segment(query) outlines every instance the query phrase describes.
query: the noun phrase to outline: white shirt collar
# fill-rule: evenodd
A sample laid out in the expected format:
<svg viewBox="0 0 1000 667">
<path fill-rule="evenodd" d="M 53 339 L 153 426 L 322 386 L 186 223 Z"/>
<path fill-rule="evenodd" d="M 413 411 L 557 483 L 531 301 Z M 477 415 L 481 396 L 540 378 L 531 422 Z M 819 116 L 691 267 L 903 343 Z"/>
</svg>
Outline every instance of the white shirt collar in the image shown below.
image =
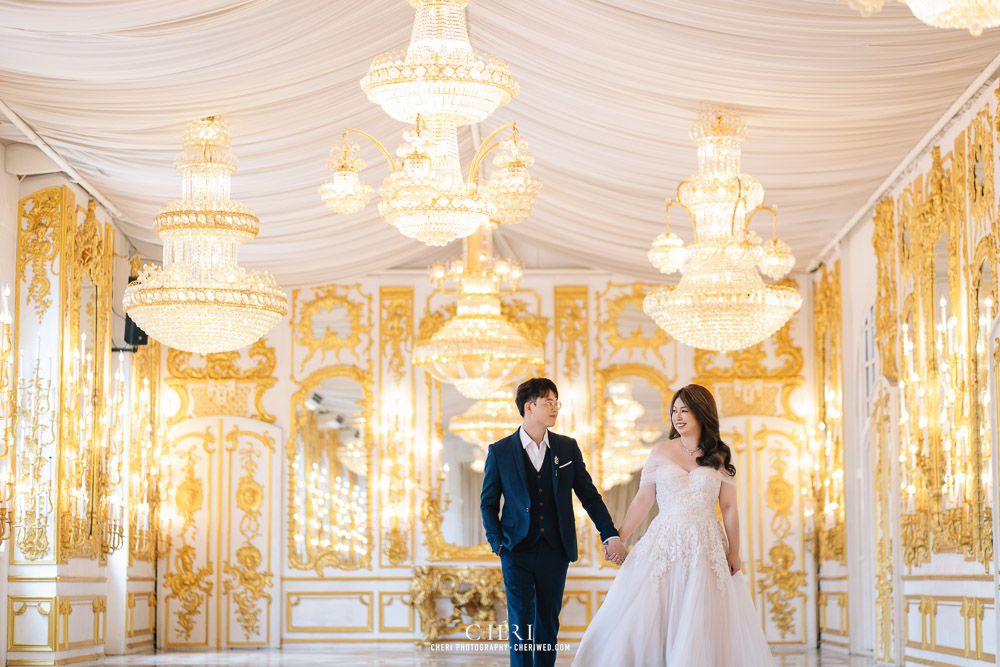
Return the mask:
<svg viewBox="0 0 1000 667">
<path fill-rule="evenodd" d="M 519 434 L 521 443 L 523 448 L 527 449 L 530 444 L 537 444 L 540 451 L 545 449 L 548 445 L 548 430 L 546 430 L 541 443 L 535 443 L 525 431 L 523 427 L 519 427 Z"/>
</svg>

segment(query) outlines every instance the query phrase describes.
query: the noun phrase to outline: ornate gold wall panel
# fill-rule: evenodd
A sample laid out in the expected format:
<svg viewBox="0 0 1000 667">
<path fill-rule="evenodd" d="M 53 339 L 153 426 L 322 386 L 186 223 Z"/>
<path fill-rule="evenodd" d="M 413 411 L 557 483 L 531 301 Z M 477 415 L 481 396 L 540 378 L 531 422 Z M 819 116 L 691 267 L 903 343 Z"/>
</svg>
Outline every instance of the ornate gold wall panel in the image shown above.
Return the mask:
<svg viewBox="0 0 1000 667">
<path fill-rule="evenodd" d="M 173 515 L 170 540 L 162 552 L 158 573 L 163 599 L 163 609 L 158 611 L 161 647 L 202 647 L 208 649 L 243 646 L 277 646 L 277 610 L 272 602 L 276 594 L 274 550 L 280 501 L 277 444 L 282 432 L 272 425 L 246 418 L 210 417 L 185 421 L 175 426 L 171 457 L 184 463 L 174 468 L 170 487 L 176 489 L 167 511 Z"/>
<path fill-rule="evenodd" d="M 605 289 L 595 294 L 595 306 L 597 322 L 598 354 L 608 362 L 619 352 L 624 351 L 630 361 L 636 352 L 643 361 L 650 361 L 649 354 L 659 361 L 662 369 L 666 369 L 668 381 L 672 383 L 677 380 L 677 343 L 645 315 L 642 309 L 643 300 L 647 294 L 661 286 L 642 282 L 619 284 L 609 281 Z"/>
<path fill-rule="evenodd" d="M 245 350 L 204 355 L 198 355 L 174 349 L 168 349 L 166 385 L 173 389 L 180 401 L 178 409 L 167 421 L 168 427 L 184 419 L 212 416 L 250 417 L 272 424 L 276 418 L 263 408 L 263 395 L 275 384 L 276 350 L 267 345 L 266 338 L 261 338 Z M 194 359 L 198 365 L 191 365 Z"/>
<path fill-rule="evenodd" d="M 892 198 L 886 198 L 879 201 L 876 207 L 874 221 L 873 243 L 876 260 L 876 288 L 875 309 L 876 331 L 875 338 L 879 356 L 879 365 L 882 374 L 891 382 L 898 381 L 897 347 L 898 333 L 898 324 L 896 303 L 897 295 L 896 232 L 894 224 L 894 210 Z"/>
<path fill-rule="evenodd" d="M 300 361 L 298 371 L 304 370 L 307 363 L 319 352 L 324 363 L 328 352 L 333 352 L 335 362 L 341 363 L 341 355 L 344 351 L 356 358 L 370 356 L 372 323 L 371 316 L 372 296 L 364 293 L 359 283 L 352 285 L 327 285 L 306 290 L 298 289 L 293 290 L 291 322 L 293 331 L 293 344 L 306 348 L 308 354 Z M 363 343 L 366 348 L 358 349 Z"/>
<path fill-rule="evenodd" d="M 129 440 L 130 474 L 128 481 L 129 523 L 129 567 L 140 561 L 155 564 L 156 556 L 156 529 L 159 519 L 158 509 L 160 488 L 158 475 L 165 444 L 165 439 L 159 430 L 158 415 L 158 404 L 161 349 L 158 342 L 151 340 L 145 345 L 137 348 L 133 355 L 131 379 L 131 430 Z"/>
</svg>

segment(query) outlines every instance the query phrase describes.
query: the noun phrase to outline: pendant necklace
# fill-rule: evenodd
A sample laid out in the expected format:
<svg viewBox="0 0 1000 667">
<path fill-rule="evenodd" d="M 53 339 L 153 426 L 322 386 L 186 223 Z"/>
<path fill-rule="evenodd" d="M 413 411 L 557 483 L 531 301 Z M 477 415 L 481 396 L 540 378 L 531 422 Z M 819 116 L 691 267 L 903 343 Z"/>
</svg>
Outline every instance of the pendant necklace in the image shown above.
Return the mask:
<svg viewBox="0 0 1000 667">
<path fill-rule="evenodd" d="M 694 456 L 696 452 L 701 450 L 700 446 L 695 448 L 693 450 L 686 447 L 683 443 L 683 442 L 678 441 L 683 450 L 687 452 L 689 455 Z"/>
</svg>

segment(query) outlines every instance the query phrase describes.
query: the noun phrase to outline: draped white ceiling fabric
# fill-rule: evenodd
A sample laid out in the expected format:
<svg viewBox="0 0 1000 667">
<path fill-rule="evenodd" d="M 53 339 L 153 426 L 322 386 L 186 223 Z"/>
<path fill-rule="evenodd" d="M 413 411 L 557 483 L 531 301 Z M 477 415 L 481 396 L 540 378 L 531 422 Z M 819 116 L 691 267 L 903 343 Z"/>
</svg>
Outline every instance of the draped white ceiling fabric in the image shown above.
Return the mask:
<svg viewBox="0 0 1000 667">
<path fill-rule="evenodd" d="M 763 183 L 769 203 L 779 205 L 779 236 L 790 243 L 802 267 L 872 195 L 875 188 L 1000 51 L 1000 30 L 973 39 L 967 32 L 936 30 L 921 24 L 902 4 L 890 4 L 878 15 L 865 19 L 837 0 L 474 0 L 467 9 L 473 47 L 505 58 L 520 84 L 520 95 L 481 125 L 482 134 L 514 120 L 535 154 L 542 187 L 535 213 L 524 223 L 501 230 L 502 244 L 532 267 L 591 267 L 653 280 L 659 276 L 645 258 L 650 242 L 663 228 L 663 201 L 696 168 L 695 147 L 687 132 L 702 99 L 729 103 L 741 110 L 749 127 L 743 167 Z M 436 250 L 401 236 L 379 218 L 374 200 L 364 212 L 342 217 L 327 210 L 318 195 L 328 151 L 346 125 L 367 131 L 394 149 L 404 128 L 367 100 L 358 83 L 375 55 L 407 45 L 414 11 L 404 0 L 52 0 L 41 2 L 0 1 L 0 98 L 123 211 L 122 229 L 147 257 L 160 255 L 151 220 L 160 207 L 180 194 L 180 180 L 172 166 L 186 122 L 198 116 L 224 114 L 242 167 L 233 177 L 233 196 L 248 203 L 261 218 L 261 234 L 240 251 L 241 264 L 272 271 L 284 286 L 324 283 L 398 267 L 418 267 L 460 251 L 458 244 Z M 389 169 L 374 147 L 363 145 L 364 180 L 378 186 Z M 471 130 L 459 132 L 465 165 L 474 151 Z M 691 241 L 687 217 L 674 215 L 675 232 Z M 753 225 L 767 239 L 771 221 L 761 215 Z"/>
</svg>

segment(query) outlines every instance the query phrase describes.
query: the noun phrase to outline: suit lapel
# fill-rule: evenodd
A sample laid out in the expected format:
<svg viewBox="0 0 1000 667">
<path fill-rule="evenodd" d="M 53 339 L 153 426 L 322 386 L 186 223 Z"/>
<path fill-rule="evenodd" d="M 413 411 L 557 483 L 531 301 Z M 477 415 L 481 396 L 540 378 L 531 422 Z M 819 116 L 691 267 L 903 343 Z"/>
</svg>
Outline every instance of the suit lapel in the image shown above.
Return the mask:
<svg viewBox="0 0 1000 667">
<path fill-rule="evenodd" d="M 553 479 L 553 493 L 557 495 L 559 480 L 559 464 L 566 463 L 559 456 L 562 451 L 559 441 L 561 437 L 549 431 L 548 437 L 550 450 Z"/>
<path fill-rule="evenodd" d="M 528 496 L 527 480 L 522 451 L 523 448 L 520 441 L 520 428 L 510 436 L 508 449 L 514 461 L 515 467 L 518 473 L 518 479 L 522 482 L 523 488 L 523 495 Z"/>
</svg>

